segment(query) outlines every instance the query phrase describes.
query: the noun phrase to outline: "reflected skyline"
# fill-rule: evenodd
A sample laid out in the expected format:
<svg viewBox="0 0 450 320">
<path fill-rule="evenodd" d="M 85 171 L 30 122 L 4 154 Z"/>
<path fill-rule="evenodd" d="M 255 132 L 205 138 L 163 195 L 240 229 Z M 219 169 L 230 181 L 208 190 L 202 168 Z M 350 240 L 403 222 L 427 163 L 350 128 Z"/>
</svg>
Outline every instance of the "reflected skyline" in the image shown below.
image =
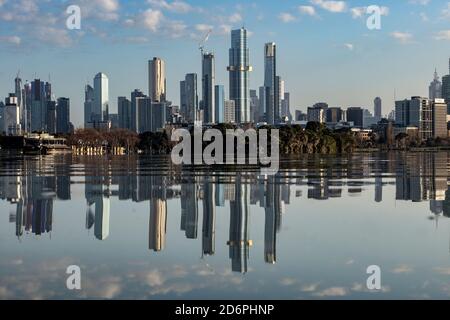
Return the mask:
<svg viewBox="0 0 450 320">
<path fill-rule="evenodd" d="M 121 201 L 148 202 L 148 250 L 160 253 L 166 249 L 166 238 L 171 236 L 167 229 L 167 216 L 175 212 L 168 212 L 168 201 L 179 200 L 180 228 L 187 240 L 201 241 L 201 256 L 215 256 L 217 244 L 228 246 L 231 271 L 239 273 L 248 272 L 253 240 L 250 234 L 253 207 L 264 208 L 264 242 L 264 261 L 268 264 L 277 264 L 277 236 L 283 232 L 282 223 L 291 195 L 301 199 L 302 193 L 299 187 L 307 186 L 307 198 L 320 201 L 342 198 L 346 191 L 349 196 L 354 197 L 370 190 L 369 186 L 374 185 L 374 202 L 379 203 L 390 197 L 398 201 L 429 202 L 430 215 L 450 217 L 450 189 L 448 185 L 448 169 L 449 153 L 398 153 L 382 154 L 376 162 L 367 155 L 353 156 L 359 159 L 341 159 L 337 166 L 333 158 L 304 159 L 298 170 L 287 164 L 276 176 L 262 176 L 257 173 L 243 170 L 227 175 L 208 172 L 199 175 L 195 172 L 174 170 L 169 175 L 157 170 L 157 165 L 148 166 L 147 160 L 139 158 L 120 158 L 116 164 L 111 158 L 97 164 L 96 159 L 68 157 L 55 159 L 42 157 L 39 161 L 7 162 L 3 164 L 0 179 L 0 199 L 16 206 L 16 214 L 10 216 L 10 222 L 16 225 L 16 235 L 19 239 L 27 234 L 41 235 L 52 232 L 54 201 L 71 201 L 72 177 L 82 176 L 86 203 L 85 229 L 93 229 L 95 238 L 101 241 L 107 241 L 110 235 L 111 199 L 116 198 Z M 229 234 L 227 242 L 216 244 L 216 208 L 223 207 L 229 202 Z M 395 195 L 383 195 L 383 188 L 388 185 L 395 185 Z M 199 239 L 199 210 L 203 214 L 201 236 Z M 4 175 L 13 171 L 17 175 Z"/>
</svg>

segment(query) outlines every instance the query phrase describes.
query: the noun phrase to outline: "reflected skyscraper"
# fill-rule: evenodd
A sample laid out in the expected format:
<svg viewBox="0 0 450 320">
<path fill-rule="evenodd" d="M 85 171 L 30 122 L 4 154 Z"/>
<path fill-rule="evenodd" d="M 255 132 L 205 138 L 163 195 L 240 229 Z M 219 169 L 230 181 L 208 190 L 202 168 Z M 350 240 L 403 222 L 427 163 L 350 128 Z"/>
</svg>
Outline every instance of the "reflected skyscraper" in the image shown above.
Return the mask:
<svg viewBox="0 0 450 320">
<path fill-rule="evenodd" d="M 241 183 L 240 178 L 237 178 L 235 185 L 235 200 L 230 202 L 230 221 L 229 240 L 227 244 L 229 247 L 229 256 L 232 261 L 232 271 L 235 272 L 246 273 L 248 269 L 249 250 L 253 243 L 250 239 L 249 230 L 249 206 L 248 208 L 249 201 L 248 186 Z"/>
<path fill-rule="evenodd" d="M 215 184 L 211 183 L 207 181 L 203 186 L 203 193 L 204 191 L 203 200 L 203 217 L 202 242 L 203 254 L 208 255 L 214 255 L 215 251 L 215 222 L 216 218 L 215 197 Z"/>
<path fill-rule="evenodd" d="M 270 263 L 272 264 L 276 263 L 276 235 L 279 223 L 278 220 L 280 216 L 278 210 L 279 206 L 276 202 L 281 200 L 277 198 L 276 191 L 277 187 L 274 183 L 274 179 L 272 176 L 267 183 L 267 188 L 265 206 L 265 220 L 264 243 L 264 259 L 266 263 Z"/>
<path fill-rule="evenodd" d="M 189 239 L 197 239 L 198 225 L 198 191 L 197 185 L 194 180 L 193 184 L 192 182 L 182 185 L 182 191 L 181 202 L 182 210 L 181 219 L 182 217 L 181 225 L 181 229 L 185 231 L 186 237 Z"/>
<path fill-rule="evenodd" d="M 167 220 L 167 204 L 165 200 L 158 198 L 152 198 L 150 201 L 150 208 L 149 231 L 149 250 L 152 250 L 156 252 L 162 251 L 165 247 L 166 230 Z"/>
<path fill-rule="evenodd" d="M 94 196 L 95 216 L 94 229 L 94 233 L 95 237 L 99 240 L 106 240 L 109 235 L 110 211 L 110 201 L 109 197 L 99 196 L 95 197 Z"/>
</svg>

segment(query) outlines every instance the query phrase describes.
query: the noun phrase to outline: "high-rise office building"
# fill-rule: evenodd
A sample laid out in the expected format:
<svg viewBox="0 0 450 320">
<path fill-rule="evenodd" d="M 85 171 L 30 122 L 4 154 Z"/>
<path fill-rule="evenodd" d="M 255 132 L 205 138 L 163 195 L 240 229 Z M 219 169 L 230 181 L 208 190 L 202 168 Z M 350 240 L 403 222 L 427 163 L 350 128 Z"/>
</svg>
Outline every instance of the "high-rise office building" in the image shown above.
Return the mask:
<svg viewBox="0 0 450 320">
<path fill-rule="evenodd" d="M 131 101 L 130 122 L 130 130 L 134 132 L 138 132 L 138 114 L 137 101 L 136 99 L 140 97 L 145 97 L 145 95 L 141 90 L 137 89 L 135 89 L 131 94 Z"/>
<path fill-rule="evenodd" d="M 197 80 L 197 74 L 192 73 L 185 76 L 185 80 L 180 83 L 180 98 L 182 110 L 183 115 L 187 123 L 193 123 L 199 120 L 198 117 L 198 103 Z M 182 89 L 184 84 L 184 90 Z"/>
<path fill-rule="evenodd" d="M 326 122 L 329 123 L 339 123 L 343 118 L 343 113 L 341 108 L 337 107 L 326 108 Z"/>
<path fill-rule="evenodd" d="M 22 129 L 24 129 L 25 131 L 26 125 L 26 120 L 25 103 L 24 92 L 22 88 L 22 79 L 21 79 L 18 74 L 14 81 L 15 83 L 15 94 L 17 98 L 17 102 L 19 109 L 19 116 Z"/>
<path fill-rule="evenodd" d="M 30 123 L 29 127 L 32 132 L 38 132 L 47 131 L 47 113 L 48 101 L 51 101 L 51 84 L 43 82 L 36 78 L 31 84 L 30 110 Z"/>
<path fill-rule="evenodd" d="M 204 122 L 209 123 L 216 123 L 215 106 L 214 107 L 215 100 L 214 93 L 215 87 L 215 59 L 214 54 L 210 53 L 205 53 L 202 57 L 202 92 L 203 110 Z"/>
<path fill-rule="evenodd" d="M 47 101 L 46 119 L 45 122 L 45 132 L 52 134 L 56 134 L 57 116 L 57 105 L 56 101 Z"/>
<path fill-rule="evenodd" d="M 313 107 L 308 107 L 307 112 L 307 121 L 310 122 L 314 122 L 325 123 L 326 121 L 326 117 L 328 108 L 328 104 L 326 103 L 317 103 L 312 106 Z"/>
<path fill-rule="evenodd" d="M 234 101 L 236 110 L 235 115 L 235 119 L 237 123 L 245 123 L 250 122 L 250 110 L 249 87 L 249 72 L 252 71 L 249 60 L 249 52 L 247 40 L 247 30 L 244 28 L 231 31 L 231 47 L 229 50 L 229 65 L 227 69 L 229 72 L 229 98 Z"/>
<path fill-rule="evenodd" d="M 107 76 L 103 73 L 98 73 L 94 79 L 94 95 L 93 112 L 94 122 L 105 122 L 109 120 L 109 80 Z"/>
<path fill-rule="evenodd" d="M 354 126 L 358 128 L 363 128 L 364 124 L 364 112 L 362 108 L 358 107 L 349 107 L 346 112 L 346 118 L 348 122 L 353 122 Z"/>
<path fill-rule="evenodd" d="M 429 90 L 429 98 L 432 102 L 433 100 L 442 98 L 442 84 L 437 73 L 437 70 L 435 70 L 434 75 L 433 81 L 430 83 Z"/>
<path fill-rule="evenodd" d="M 224 120 L 225 123 L 236 123 L 236 114 L 235 101 L 233 100 L 225 100 Z"/>
<path fill-rule="evenodd" d="M 441 98 L 445 99 L 446 103 L 448 104 L 449 110 L 450 111 L 450 58 L 449 60 L 449 74 L 443 77 L 442 78 L 442 93 Z M 448 113 L 450 114 L 450 112 Z"/>
<path fill-rule="evenodd" d="M 380 97 L 376 97 L 374 100 L 374 116 L 377 121 L 380 121 L 382 117 L 382 99 Z"/>
<path fill-rule="evenodd" d="M 151 60 L 150 60 L 148 64 L 148 76 L 149 92 L 149 96 L 153 102 L 166 102 L 166 82 L 165 63 L 162 59 L 155 57 Z"/>
<path fill-rule="evenodd" d="M 2 131 L 7 135 L 16 135 L 20 134 L 21 130 L 20 119 L 20 114 L 18 102 L 18 98 L 13 94 L 9 94 L 5 101 L 5 105 L 3 108 L 3 116 L 4 118 L 3 123 L 4 127 Z"/>
<path fill-rule="evenodd" d="M 276 113 L 276 84 L 276 43 L 266 43 L 264 50 L 264 64 L 265 62 L 264 85 L 265 89 L 264 98 L 266 114 L 268 124 L 275 124 L 277 116 Z"/>
<path fill-rule="evenodd" d="M 282 101 L 281 102 L 281 116 L 284 118 L 288 118 L 286 119 L 291 120 L 293 119 L 292 114 L 290 110 L 290 93 L 288 92 L 284 92 L 284 97 Z"/>
<path fill-rule="evenodd" d="M 119 128 L 131 130 L 131 101 L 125 97 L 118 97 L 118 124 Z"/>
<path fill-rule="evenodd" d="M 156 132 L 164 128 L 167 120 L 167 114 L 168 102 L 153 102 L 150 97 L 137 97 L 136 101 L 138 113 L 138 133 L 152 132 Z"/>
<path fill-rule="evenodd" d="M 251 118 L 251 122 L 255 123 L 259 122 L 259 98 L 256 90 L 250 90 L 250 106 Z"/>
<path fill-rule="evenodd" d="M 266 122 L 266 111 L 265 92 L 265 88 L 266 87 L 262 86 L 260 87 L 259 88 L 259 117 L 258 122 Z"/>
<path fill-rule="evenodd" d="M 418 128 L 421 139 L 425 140 L 431 138 L 433 135 L 433 113 L 432 106 L 429 99 L 421 97 L 415 96 L 410 99 L 406 99 L 401 101 L 396 101 L 395 106 L 395 118 L 396 124 L 402 127 L 413 126 Z"/>
<path fill-rule="evenodd" d="M 224 123 L 225 107 L 225 90 L 223 85 L 216 85 L 215 88 L 215 109 L 216 123 Z"/>
<path fill-rule="evenodd" d="M 433 138 L 448 138 L 447 121 L 447 105 L 444 99 L 435 99 L 431 101 L 432 111 L 432 124 Z"/>
<path fill-rule="evenodd" d="M 70 99 L 68 98 L 61 97 L 57 99 L 56 114 L 56 133 L 61 134 L 68 134 L 70 131 Z"/>
<path fill-rule="evenodd" d="M 94 90 L 92 86 L 86 84 L 85 88 L 85 92 L 84 113 L 84 128 L 88 128 L 93 125 L 92 124 L 94 117 L 93 118 L 94 105 L 93 107 L 94 101 Z"/>
<path fill-rule="evenodd" d="M 5 129 L 4 120 L 4 111 L 5 106 L 3 102 L 4 101 L 0 101 L 0 134 L 4 134 L 5 132 L 4 127 Z"/>
</svg>

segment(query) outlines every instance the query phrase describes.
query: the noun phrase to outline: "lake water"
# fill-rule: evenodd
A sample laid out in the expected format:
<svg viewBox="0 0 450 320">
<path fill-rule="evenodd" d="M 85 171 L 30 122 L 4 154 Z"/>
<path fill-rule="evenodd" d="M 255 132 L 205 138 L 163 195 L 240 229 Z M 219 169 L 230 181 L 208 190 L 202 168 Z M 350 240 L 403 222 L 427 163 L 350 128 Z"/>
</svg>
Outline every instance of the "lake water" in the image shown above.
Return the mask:
<svg viewBox="0 0 450 320">
<path fill-rule="evenodd" d="M 81 157 L 69 155 L 34 157 L 0 155 L 0 299 L 330 299 L 414 299 L 427 298 L 448 299 L 450 295 L 450 192 L 448 188 L 449 152 L 435 153 L 391 153 L 357 154 L 345 156 L 307 156 L 282 161 L 280 172 L 275 176 L 262 176 L 257 168 L 183 168 L 172 166 L 169 157 Z M 369 290 L 366 285 L 367 267 L 375 264 L 381 268 L 381 290 Z M 67 290 L 67 266 L 76 265 L 81 269 L 81 290 Z"/>
</svg>

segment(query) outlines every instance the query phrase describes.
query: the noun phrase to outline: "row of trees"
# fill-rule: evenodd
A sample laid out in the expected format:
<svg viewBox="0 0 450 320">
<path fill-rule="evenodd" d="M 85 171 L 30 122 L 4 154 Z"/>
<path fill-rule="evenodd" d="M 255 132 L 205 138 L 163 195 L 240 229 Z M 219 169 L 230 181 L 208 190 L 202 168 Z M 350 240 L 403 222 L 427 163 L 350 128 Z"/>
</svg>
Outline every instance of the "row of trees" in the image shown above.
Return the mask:
<svg viewBox="0 0 450 320">
<path fill-rule="evenodd" d="M 309 122 L 305 130 L 300 125 L 284 126 L 279 129 L 280 139 L 280 153 L 285 155 L 308 154 L 319 153 L 323 154 L 344 153 L 353 152 L 358 146 L 358 142 L 351 130 L 331 131 L 324 124 Z M 135 152 L 139 150 L 145 153 L 152 154 L 169 154 L 175 145 L 171 140 L 169 135 L 165 132 L 149 132 L 141 134 L 137 134 L 128 130 L 121 129 L 117 129 L 109 131 L 101 131 L 93 129 L 77 129 L 75 132 L 67 137 L 69 146 L 84 147 L 105 147 L 109 150 L 116 148 L 123 148 L 129 152 Z M 225 135 L 227 129 L 236 129 L 236 126 L 229 124 L 221 124 L 214 127 L 219 130 Z M 267 126 L 255 130 L 268 129 L 270 133 L 271 127 Z"/>
</svg>

